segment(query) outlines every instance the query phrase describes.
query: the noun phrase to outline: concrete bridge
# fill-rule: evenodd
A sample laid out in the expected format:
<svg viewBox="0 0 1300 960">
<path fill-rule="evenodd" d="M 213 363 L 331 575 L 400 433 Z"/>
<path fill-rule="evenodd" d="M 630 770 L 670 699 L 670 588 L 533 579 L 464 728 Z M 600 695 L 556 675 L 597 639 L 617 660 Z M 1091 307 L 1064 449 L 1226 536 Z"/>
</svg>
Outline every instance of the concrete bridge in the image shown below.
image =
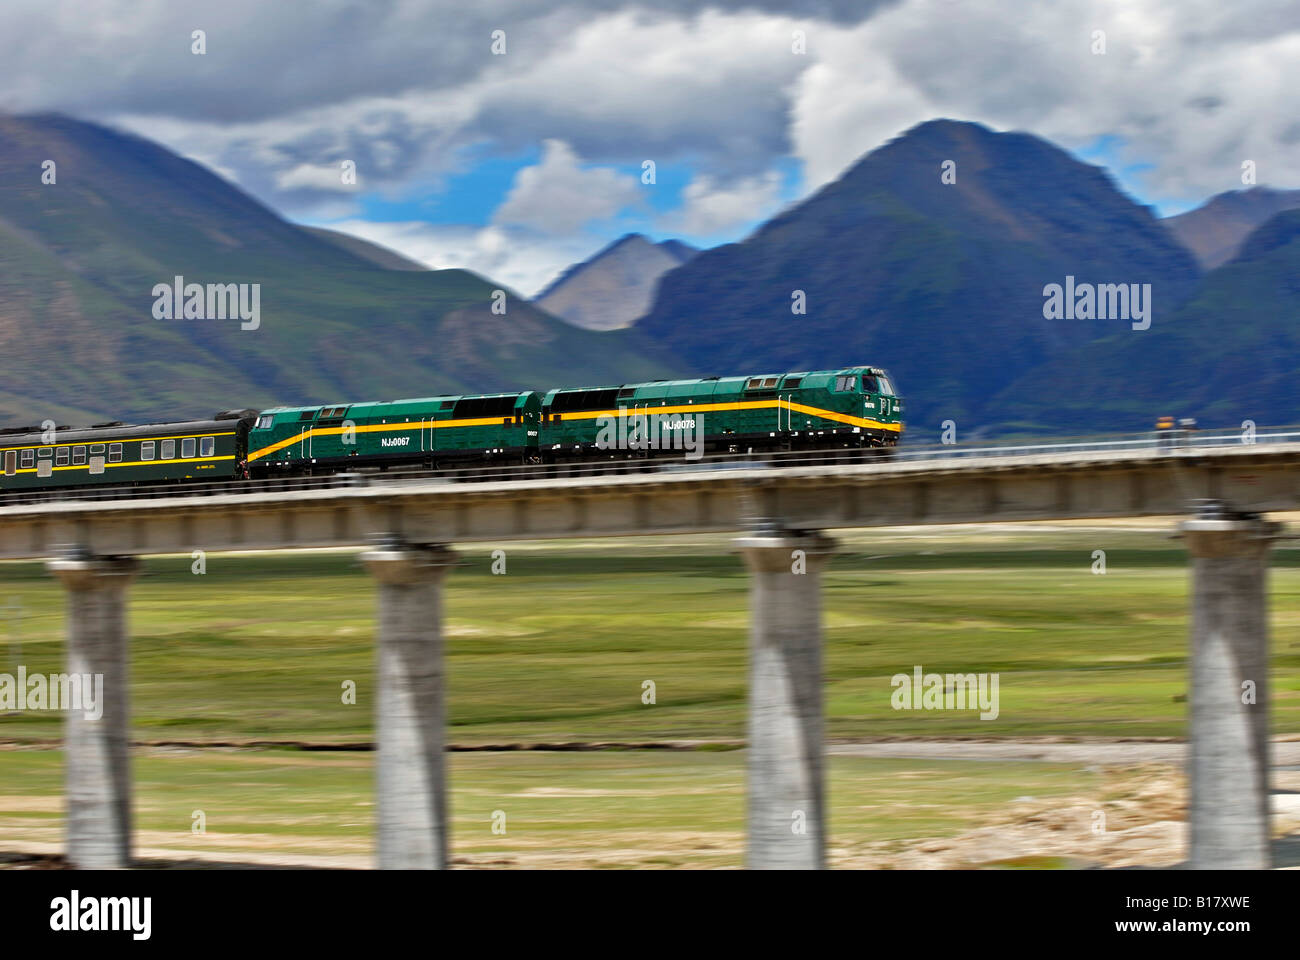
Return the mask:
<svg viewBox="0 0 1300 960">
<path fill-rule="evenodd" d="M 371 545 L 364 557 L 379 592 L 377 758 L 378 864 L 384 868 L 443 867 L 447 862 L 441 586 L 454 563 L 453 543 L 731 531 L 751 574 L 748 867 L 824 867 L 826 830 L 822 734 L 820 574 L 835 549 L 825 530 L 879 526 L 1188 514 L 1180 529 L 1192 558 L 1190 725 L 1191 865 L 1200 868 L 1256 868 L 1269 866 L 1267 552 L 1280 531 L 1260 514 L 1300 508 L 1300 442 L 1233 443 L 1179 450 L 1093 449 L 863 464 L 705 466 L 643 474 L 497 482 L 397 481 L 316 489 L 0 506 L 0 559 L 44 559 L 68 590 L 68 671 L 103 675 L 105 707 L 99 722 L 69 712 L 66 730 L 69 858 L 82 868 L 129 865 L 132 846 L 126 598 L 139 555 Z M 800 811 L 807 831 L 796 835 L 789 825 Z"/>
</svg>

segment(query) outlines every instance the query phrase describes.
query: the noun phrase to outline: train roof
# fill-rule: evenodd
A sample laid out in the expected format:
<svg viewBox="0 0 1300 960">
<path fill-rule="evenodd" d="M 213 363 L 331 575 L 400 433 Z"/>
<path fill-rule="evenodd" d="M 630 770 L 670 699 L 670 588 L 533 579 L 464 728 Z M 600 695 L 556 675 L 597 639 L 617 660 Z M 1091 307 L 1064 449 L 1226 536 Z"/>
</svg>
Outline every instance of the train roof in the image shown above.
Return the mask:
<svg viewBox="0 0 1300 960">
<path fill-rule="evenodd" d="M 113 422 L 84 427 L 55 426 L 53 441 L 46 441 L 41 427 L 23 428 L 26 432 L 11 432 L 0 434 L 0 449 L 24 447 L 46 447 L 93 442 L 106 442 L 114 440 L 147 439 L 151 437 L 190 436 L 212 433 L 234 432 L 238 421 L 234 419 L 210 419 L 189 421 L 161 422 L 135 425 Z"/>
<path fill-rule="evenodd" d="M 320 410 L 332 407 L 345 407 L 350 409 L 408 405 L 421 406 L 465 399 L 495 399 L 509 397 L 518 397 L 535 393 L 537 391 L 525 390 L 483 394 L 453 394 L 391 400 L 343 401 L 332 403 L 269 407 L 260 412 L 264 415 L 272 415 Z"/>
</svg>

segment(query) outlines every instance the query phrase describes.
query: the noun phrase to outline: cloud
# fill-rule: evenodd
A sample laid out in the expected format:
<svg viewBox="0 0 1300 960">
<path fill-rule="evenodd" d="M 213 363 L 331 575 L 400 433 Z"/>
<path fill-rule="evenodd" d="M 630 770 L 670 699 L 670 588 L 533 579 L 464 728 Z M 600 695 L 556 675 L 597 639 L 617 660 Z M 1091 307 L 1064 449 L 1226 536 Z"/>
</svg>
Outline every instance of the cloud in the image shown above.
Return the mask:
<svg viewBox="0 0 1300 960">
<path fill-rule="evenodd" d="M 546 139 L 540 164 L 519 170 L 508 195 L 492 217 L 500 225 L 524 227 L 543 234 L 558 235 L 572 234 L 594 220 L 609 218 L 640 201 L 637 178 L 609 168 L 581 168 L 575 153 L 566 143 Z"/>
<path fill-rule="evenodd" d="M 342 220 L 323 224 L 331 229 L 351 234 L 400 252 L 408 257 L 435 269 L 463 268 L 499 283 L 525 297 L 532 297 L 570 265 L 588 258 L 607 242 L 583 234 L 566 237 L 543 236 L 531 230 L 494 225 L 484 227 L 435 225 L 424 222 L 377 222 L 362 220 Z"/>
<path fill-rule="evenodd" d="M 782 178 L 776 171 L 770 171 L 761 175 L 720 183 L 715 177 L 705 174 L 695 177 L 682 191 L 682 207 L 664 219 L 663 229 L 690 236 L 707 237 L 726 232 L 761 221 L 771 215 L 779 205 Z"/>
<path fill-rule="evenodd" d="M 911 0 L 854 26 L 826 31 L 810 49 L 817 61 L 794 84 L 791 116 L 795 154 L 804 162 L 809 191 L 832 178 L 864 153 L 917 122 L 939 116 L 977 120 L 996 129 L 1023 129 L 1077 150 L 1109 135 L 1122 144 L 1121 162 L 1148 165 L 1139 178 L 1146 194 L 1155 199 L 1198 197 L 1240 187 L 1240 161 L 1256 159 L 1262 181 L 1278 186 L 1300 186 L 1300 170 L 1286 132 L 1296 129 L 1297 113 L 1282 106 L 1300 85 L 1300 7 L 1272 0 L 1247 0 L 1227 7 L 1216 0 L 1066 0 L 1051 4 L 990 6 L 940 0 Z M 1105 54 L 1095 54 L 1095 31 L 1105 32 Z"/>
<path fill-rule="evenodd" d="M 284 191 L 300 189 L 347 192 L 355 192 L 358 185 L 354 182 L 350 184 L 345 181 L 343 175 L 344 169 L 341 163 L 336 166 L 300 165 L 276 175 L 275 182 L 278 189 Z"/>
<path fill-rule="evenodd" d="M 320 172 L 353 159 L 365 193 L 404 200 L 433 200 L 452 178 L 483 156 L 511 156 L 556 140 L 589 167 L 545 156 L 570 183 L 595 192 L 569 217 L 546 199 L 545 181 L 515 183 L 499 229 L 566 229 L 618 200 L 599 171 L 656 161 L 660 183 L 690 183 L 678 221 L 687 227 L 739 222 L 739 208 L 768 198 L 770 172 L 793 159 L 802 165 L 806 194 L 902 130 L 939 115 L 979 121 L 997 129 L 1023 129 L 1079 150 L 1112 137 L 1120 163 L 1146 165 L 1137 182 L 1147 198 L 1197 199 L 1240 186 L 1241 161 L 1254 160 L 1261 183 L 1300 188 L 1300 117 L 1290 103 L 1300 84 L 1300 6 L 1279 0 L 1063 0 L 1050 4 L 917 0 L 877 3 L 836 0 L 715 0 L 702 9 L 692 0 L 579 0 L 561 5 L 535 0 L 369 0 L 319 0 L 309 5 L 227 0 L 220 5 L 97 0 L 87 15 L 86 0 L 8 0 L 0 10 L 0 109 L 57 110 L 125 126 L 231 175 L 241 186 L 290 217 L 318 218 L 361 209 Z M 207 54 L 190 53 L 194 29 L 206 30 Z M 506 30 L 507 53 L 492 55 L 491 32 Z M 1106 32 L 1106 54 L 1092 53 L 1097 30 Z M 806 36 L 806 53 L 791 50 L 795 30 Z"/>
</svg>

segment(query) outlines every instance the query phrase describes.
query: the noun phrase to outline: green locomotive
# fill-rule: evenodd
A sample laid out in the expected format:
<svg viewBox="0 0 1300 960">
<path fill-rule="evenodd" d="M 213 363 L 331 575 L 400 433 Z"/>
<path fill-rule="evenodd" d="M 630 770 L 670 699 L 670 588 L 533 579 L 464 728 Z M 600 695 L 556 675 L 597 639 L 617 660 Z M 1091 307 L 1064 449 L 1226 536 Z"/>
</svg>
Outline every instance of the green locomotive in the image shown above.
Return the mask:
<svg viewBox="0 0 1300 960">
<path fill-rule="evenodd" d="M 501 463 L 550 463 L 575 460 L 606 460 L 669 455 L 806 449 L 891 448 L 903 432 L 902 403 L 887 372 L 877 367 L 856 366 L 827 371 L 651 382 L 601 387 L 459 396 L 230 411 L 206 420 L 128 426 L 117 422 L 83 429 L 57 428 L 52 435 L 30 428 L 0 432 L 0 492 L 79 486 L 140 485 L 334 472 L 412 464 L 433 468 Z"/>
<path fill-rule="evenodd" d="M 305 407 L 280 407 L 261 412 L 249 434 L 249 467 L 254 477 L 305 472 L 326 472 L 363 466 L 420 463 L 430 466 L 483 462 L 527 462 L 536 459 L 540 398 L 534 391 L 482 396 L 456 396 Z"/>
<path fill-rule="evenodd" d="M 902 403 L 884 369 L 862 366 L 837 370 L 757 376 L 664 381 L 582 390 L 552 389 L 541 402 L 540 452 L 545 459 L 597 456 L 624 449 L 643 451 L 679 450 L 695 441 L 707 452 L 738 453 L 749 451 L 857 447 L 893 447 L 902 433 Z M 611 426 L 619 442 L 612 449 L 608 442 Z M 619 420 L 632 420 L 635 426 L 624 424 Z"/>
</svg>

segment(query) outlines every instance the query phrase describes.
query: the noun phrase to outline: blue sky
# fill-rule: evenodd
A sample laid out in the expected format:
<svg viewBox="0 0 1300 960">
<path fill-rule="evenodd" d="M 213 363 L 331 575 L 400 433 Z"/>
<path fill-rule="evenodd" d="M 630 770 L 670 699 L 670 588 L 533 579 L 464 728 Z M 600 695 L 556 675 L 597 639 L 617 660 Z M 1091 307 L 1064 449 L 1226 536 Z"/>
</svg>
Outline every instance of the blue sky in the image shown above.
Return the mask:
<svg viewBox="0 0 1300 960">
<path fill-rule="evenodd" d="M 356 195 L 356 213 L 343 218 L 310 220 L 310 225 L 323 226 L 352 222 L 357 218 L 375 223 L 420 221 L 434 226 L 487 226 L 507 198 L 520 171 L 538 165 L 542 152 L 538 147 L 504 156 L 481 155 L 472 159 L 468 168 L 447 178 L 445 182 L 407 189 L 397 196 L 387 191 L 362 191 Z M 640 164 L 581 165 L 612 170 L 629 181 L 641 185 L 637 201 L 613 216 L 592 222 L 587 226 L 597 248 L 627 233 L 641 233 L 655 240 L 677 238 L 703 248 L 740 239 L 765 220 L 773 208 L 755 211 L 754 216 L 730 222 L 725 229 L 701 232 L 664 227 L 683 206 L 683 192 L 703 168 L 689 162 L 655 168 L 655 184 L 643 184 Z M 777 208 L 801 198 L 802 175 L 794 158 L 778 158 L 773 167 L 779 173 L 779 184 L 773 196 Z"/>
</svg>

